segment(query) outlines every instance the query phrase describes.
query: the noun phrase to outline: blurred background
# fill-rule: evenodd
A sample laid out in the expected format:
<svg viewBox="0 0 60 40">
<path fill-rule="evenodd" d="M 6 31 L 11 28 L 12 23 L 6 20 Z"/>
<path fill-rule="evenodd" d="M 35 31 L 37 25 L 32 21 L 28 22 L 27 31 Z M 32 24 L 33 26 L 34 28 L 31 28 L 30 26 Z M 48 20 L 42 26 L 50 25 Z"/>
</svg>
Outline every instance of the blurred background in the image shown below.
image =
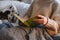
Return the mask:
<svg viewBox="0 0 60 40">
<path fill-rule="evenodd" d="M 19 1 L 24 2 L 29 4 L 32 3 L 33 0 L 0 0 L 1 1 Z"/>
</svg>

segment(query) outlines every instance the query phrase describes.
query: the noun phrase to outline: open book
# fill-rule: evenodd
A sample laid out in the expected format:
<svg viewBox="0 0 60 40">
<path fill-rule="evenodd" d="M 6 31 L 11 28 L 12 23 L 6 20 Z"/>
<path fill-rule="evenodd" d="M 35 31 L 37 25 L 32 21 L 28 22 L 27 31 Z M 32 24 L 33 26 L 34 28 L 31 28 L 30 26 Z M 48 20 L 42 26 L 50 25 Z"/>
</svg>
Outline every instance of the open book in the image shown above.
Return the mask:
<svg viewBox="0 0 60 40">
<path fill-rule="evenodd" d="M 16 14 L 12 14 L 25 25 L 28 27 L 34 27 L 38 25 L 31 20 L 33 20 L 37 18 L 38 17 L 34 17 L 29 19 L 25 21 L 24 19 L 20 17 Z"/>
</svg>

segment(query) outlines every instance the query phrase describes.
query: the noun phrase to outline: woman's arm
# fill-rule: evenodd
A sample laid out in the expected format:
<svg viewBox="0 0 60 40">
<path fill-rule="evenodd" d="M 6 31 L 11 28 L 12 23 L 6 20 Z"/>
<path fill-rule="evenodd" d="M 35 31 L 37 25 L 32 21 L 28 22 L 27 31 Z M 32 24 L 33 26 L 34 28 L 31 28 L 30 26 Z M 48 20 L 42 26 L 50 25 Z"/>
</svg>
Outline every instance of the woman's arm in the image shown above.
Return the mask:
<svg viewBox="0 0 60 40">
<path fill-rule="evenodd" d="M 58 33 L 58 27 L 59 27 L 57 22 L 44 16 L 40 15 L 39 15 L 35 17 L 38 17 L 38 19 L 34 19 L 33 21 L 39 24 L 41 24 L 45 25 L 46 29 L 49 35 L 50 34 L 52 36 Z"/>
<path fill-rule="evenodd" d="M 48 34 L 50 34 L 52 36 L 56 35 L 58 33 L 58 29 L 59 27 L 57 22 L 53 20 L 48 18 L 48 21 L 46 25 L 45 25 L 47 29 Z"/>
</svg>

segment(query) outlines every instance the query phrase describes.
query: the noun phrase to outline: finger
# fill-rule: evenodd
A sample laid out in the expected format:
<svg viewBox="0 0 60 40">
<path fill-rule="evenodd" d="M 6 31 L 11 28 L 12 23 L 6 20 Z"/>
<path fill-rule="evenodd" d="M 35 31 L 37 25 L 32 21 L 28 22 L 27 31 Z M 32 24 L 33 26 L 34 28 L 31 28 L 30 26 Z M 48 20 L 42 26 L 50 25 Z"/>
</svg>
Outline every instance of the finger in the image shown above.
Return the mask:
<svg viewBox="0 0 60 40">
<path fill-rule="evenodd" d="M 44 23 L 44 19 L 34 19 L 36 20 L 32 20 L 37 23 L 42 24 Z"/>
<path fill-rule="evenodd" d="M 40 18 L 41 19 L 45 17 L 41 15 L 38 15 L 36 16 Z"/>
</svg>

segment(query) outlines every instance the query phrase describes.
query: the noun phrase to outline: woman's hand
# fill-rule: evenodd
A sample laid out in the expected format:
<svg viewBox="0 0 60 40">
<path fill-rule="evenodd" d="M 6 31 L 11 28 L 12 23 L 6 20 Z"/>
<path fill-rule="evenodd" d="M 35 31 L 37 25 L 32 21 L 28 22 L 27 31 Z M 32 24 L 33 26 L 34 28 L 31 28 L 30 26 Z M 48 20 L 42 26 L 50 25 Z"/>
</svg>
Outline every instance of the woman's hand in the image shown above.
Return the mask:
<svg viewBox="0 0 60 40">
<path fill-rule="evenodd" d="M 37 15 L 36 17 L 38 18 L 33 20 L 33 21 L 39 24 L 44 24 L 44 25 L 48 22 L 47 18 L 41 15 Z"/>
</svg>

